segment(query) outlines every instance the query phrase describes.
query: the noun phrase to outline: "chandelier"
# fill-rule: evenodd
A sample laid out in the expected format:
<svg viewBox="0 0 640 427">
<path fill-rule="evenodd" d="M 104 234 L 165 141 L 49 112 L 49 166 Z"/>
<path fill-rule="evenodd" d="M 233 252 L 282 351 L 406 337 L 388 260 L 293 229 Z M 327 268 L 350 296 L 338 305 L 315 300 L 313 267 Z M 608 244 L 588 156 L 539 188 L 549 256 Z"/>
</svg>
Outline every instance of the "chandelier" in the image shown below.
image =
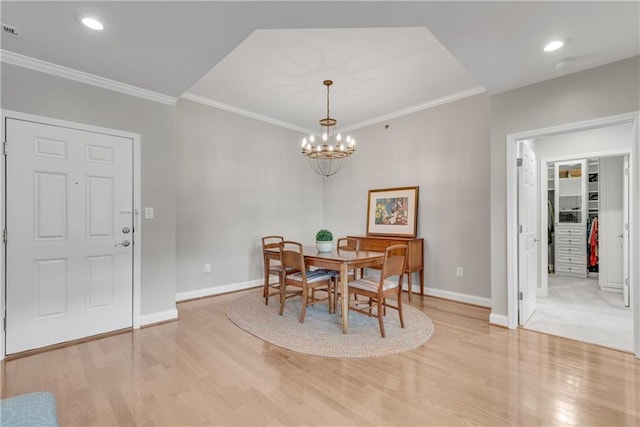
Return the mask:
<svg viewBox="0 0 640 427">
<path fill-rule="evenodd" d="M 327 117 L 319 120 L 322 136 L 318 138 L 314 135 L 310 135 L 302 140 L 301 153 L 308 158 L 312 169 L 318 174 L 328 177 L 338 172 L 342 169 L 347 158 L 351 156 L 355 151 L 355 140 L 348 135 L 343 141 L 342 135 L 338 133 L 336 128 L 337 120 L 330 117 L 329 110 L 329 89 L 333 82 L 332 80 L 326 80 L 322 83 L 327 87 Z"/>
</svg>

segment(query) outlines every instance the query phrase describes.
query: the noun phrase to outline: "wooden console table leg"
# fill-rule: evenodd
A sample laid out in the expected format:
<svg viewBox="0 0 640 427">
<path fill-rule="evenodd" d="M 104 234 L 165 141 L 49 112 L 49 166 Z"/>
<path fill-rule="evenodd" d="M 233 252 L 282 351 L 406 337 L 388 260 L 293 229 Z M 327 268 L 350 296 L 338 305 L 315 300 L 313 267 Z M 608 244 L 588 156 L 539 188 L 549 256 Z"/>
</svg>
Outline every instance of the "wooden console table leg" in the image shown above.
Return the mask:
<svg viewBox="0 0 640 427">
<path fill-rule="evenodd" d="M 424 296 L 424 268 L 420 270 L 420 292 L 421 296 Z"/>
<path fill-rule="evenodd" d="M 407 271 L 408 283 L 408 301 L 411 302 L 412 300 L 412 273 L 410 270 L 408 273 Z"/>
</svg>

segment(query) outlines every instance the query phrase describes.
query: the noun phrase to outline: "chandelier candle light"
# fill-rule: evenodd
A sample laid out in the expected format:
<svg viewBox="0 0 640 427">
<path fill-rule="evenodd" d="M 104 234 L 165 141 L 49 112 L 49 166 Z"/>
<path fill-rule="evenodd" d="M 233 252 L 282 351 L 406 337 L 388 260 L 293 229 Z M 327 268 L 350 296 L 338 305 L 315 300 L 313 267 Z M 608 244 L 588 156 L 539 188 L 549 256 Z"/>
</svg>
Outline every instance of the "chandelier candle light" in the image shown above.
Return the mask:
<svg viewBox="0 0 640 427">
<path fill-rule="evenodd" d="M 319 120 L 322 131 L 321 143 L 315 143 L 319 139 L 312 135 L 306 137 L 302 140 L 301 153 L 309 159 L 309 162 L 313 170 L 320 175 L 328 177 L 338 172 L 342 169 L 347 158 L 351 156 L 355 151 L 355 140 L 349 136 L 343 141 L 342 135 L 338 133 L 336 128 L 337 120 L 330 117 L 329 110 L 329 89 L 333 82 L 332 80 L 326 80 L 322 83 L 327 87 L 327 117 Z"/>
</svg>

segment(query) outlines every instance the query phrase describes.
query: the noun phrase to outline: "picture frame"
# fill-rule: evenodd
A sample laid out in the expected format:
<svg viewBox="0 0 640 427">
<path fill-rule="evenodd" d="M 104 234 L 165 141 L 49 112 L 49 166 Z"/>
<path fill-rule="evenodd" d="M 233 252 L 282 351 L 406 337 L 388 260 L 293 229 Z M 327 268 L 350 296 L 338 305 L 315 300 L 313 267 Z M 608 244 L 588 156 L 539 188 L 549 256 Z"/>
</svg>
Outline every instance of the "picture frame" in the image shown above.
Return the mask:
<svg viewBox="0 0 640 427">
<path fill-rule="evenodd" d="M 403 187 L 369 190 L 368 195 L 367 222 L 367 235 L 391 236 L 404 237 L 416 237 L 417 227 L 418 201 L 419 186 L 411 186 L 409 187 Z"/>
</svg>

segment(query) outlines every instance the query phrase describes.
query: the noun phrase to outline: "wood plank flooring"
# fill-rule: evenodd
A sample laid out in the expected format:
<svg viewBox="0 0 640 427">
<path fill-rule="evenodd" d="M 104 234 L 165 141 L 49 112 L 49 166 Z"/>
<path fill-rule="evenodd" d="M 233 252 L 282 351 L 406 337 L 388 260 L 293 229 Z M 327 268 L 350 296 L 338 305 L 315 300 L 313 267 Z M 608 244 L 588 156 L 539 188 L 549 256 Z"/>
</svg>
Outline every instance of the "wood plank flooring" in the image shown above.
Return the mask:
<svg viewBox="0 0 640 427">
<path fill-rule="evenodd" d="M 633 355 L 525 330 L 510 330 L 488 325 L 488 309 L 414 295 L 412 305 L 430 315 L 436 329 L 431 339 L 419 349 L 392 356 L 362 359 L 332 359 L 299 354 L 270 345 L 241 330 L 225 317 L 225 306 L 243 293 L 235 293 L 178 304 L 180 320 L 1 363 L 1 398 L 36 391 L 48 391 L 56 393 L 60 425 L 163 425 L 167 426 L 206 425 L 244 426 L 263 425 L 424 425 L 455 426 L 459 425 L 596 426 L 640 426 L 640 362 Z"/>
</svg>

